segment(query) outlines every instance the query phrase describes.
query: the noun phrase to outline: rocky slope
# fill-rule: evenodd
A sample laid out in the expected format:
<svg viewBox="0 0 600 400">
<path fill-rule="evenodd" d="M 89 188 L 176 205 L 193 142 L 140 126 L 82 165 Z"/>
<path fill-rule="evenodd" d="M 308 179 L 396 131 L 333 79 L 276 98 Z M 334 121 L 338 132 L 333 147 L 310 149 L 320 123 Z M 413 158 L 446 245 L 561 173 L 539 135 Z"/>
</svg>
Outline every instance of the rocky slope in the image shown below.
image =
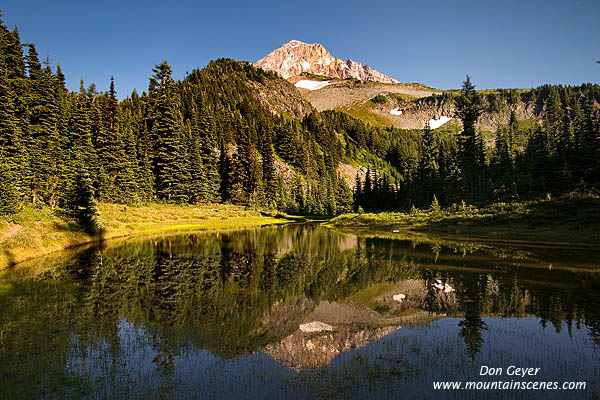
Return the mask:
<svg viewBox="0 0 600 400">
<path fill-rule="evenodd" d="M 312 90 L 298 89 L 303 97 L 307 100 L 319 111 L 331 110 L 339 108 L 363 103 L 380 94 L 397 94 L 407 98 L 420 98 L 442 93 L 424 85 L 416 84 L 385 84 L 374 82 L 368 82 L 346 81 L 332 80 L 327 86 L 317 90 Z"/>
<path fill-rule="evenodd" d="M 298 89 L 303 97 L 313 105 L 318 111 L 335 110 L 345 113 L 381 128 L 391 126 L 404 129 L 423 129 L 428 121 L 433 130 L 447 124 L 446 128 L 453 130 L 461 130 L 461 122 L 456 117 L 456 107 L 455 98 L 459 95 L 459 91 L 441 91 L 419 84 L 395 84 L 391 85 L 369 82 L 332 81 L 327 87 L 313 91 Z M 507 100 L 500 90 L 488 90 L 479 92 L 482 98 L 482 113 L 476 126 L 483 131 L 494 132 L 500 127 L 508 124 L 512 110 L 515 111 L 518 120 L 536 121 L 542 117 L 544 108 L 531 98 L 530 90 L 520 90 L 520 99 L 513 101 Z"/>
<path fill-rule="evenodd" d="M 265 70 L 274 71 L 286 79 L 306 73 L 341 79 L 352 78 L 362 80 L 386 83 L 397 83 L 398 81 L 373 69 L 366 65 L 350 60 L 342 60 L 333 56 L 319 43 L 308 44 L 297 40 L 292 40 L 281 47 L 275 50 L 257 62 L 255 65 Z"/>
<path fill-rule="evenodd" d="M 427 121 L 434 130 L 447 122 L 456 125 L 457 129 L 461 129 L 461 122 L 455 117 L 457 109 L 454 99 L 450 96 L 434 96 L 411 99 L 396 95 L 392 92 L 382 92 L 378 97 L 379 101 L 373 101 L 374 97 L 368 100 L 364 100 L 334 108 L 340 111 L 345 112 L 360 119 L 367 120 L 377 126 L 393 126 L 405 129 L 423 129 Z M 543 110 L 533 102 L 520 100 L 510 104 L 499 96 L 491 100 L 490 95 L 482 94 L 482 113 L 476 126 L 481 130 L 493 132 L 502 126 L 506 126 L 509 122 L 511 111 L 515 111 L 518 120 L 534 120 L 539 118 Z"/>
<path fill-rule="evenodd" d="M 309 102 L 299 95 L 298 89 L 285 80 L 272 79 L 266 80 L 259 84 L 254 82 L 254 86 L 257 90 L 258 96 L 258 100 L 266 106 L 271 112 L 279 114 L 288 114 L 296 118 L 301 119 L 307 116 L 313 109 Z"/>
</svg>

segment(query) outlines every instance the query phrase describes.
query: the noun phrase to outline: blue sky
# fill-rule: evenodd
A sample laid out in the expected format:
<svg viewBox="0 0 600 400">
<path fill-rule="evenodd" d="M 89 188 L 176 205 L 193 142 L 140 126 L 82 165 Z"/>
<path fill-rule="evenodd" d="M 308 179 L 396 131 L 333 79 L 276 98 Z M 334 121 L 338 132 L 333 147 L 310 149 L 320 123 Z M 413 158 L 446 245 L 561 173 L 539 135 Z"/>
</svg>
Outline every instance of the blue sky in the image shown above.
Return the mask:
<svg viewBox="0 0 600 400">
<path fill-rule="evenodd" d="M 183 78 L 187 72 L 206 65 L 210 60 L 221 57 L 255 61 L 291 39 L 322 43 L 335 56 L 362 62 L 403 82 L 420 82 L 442 89 L 459 87 L 466 73 L 471 74 L 478 88 L 515 87 L 531 87 L 546 83 L 576 84 L 600 81 L 600 15 L 600 0 L 548 1 L 527 0 L 481 1 L 338 1 L 334 2 L 228 1 L 212 1 L 209 5 L 199 1 L 113 1 L 29 1 L 3 0 L 0 6 L 5 24 L 11 28 L 17 24 L 23 42 L 35 42 L 41 57 L 49 56 L 52 64 L 61 63 L 69 89 L 78 89 L 81 76 L 87 84 L 94 81 L 100 90 L 107 90 L 110 76 L 114 74 L 119 98 L 125 98 L 135 88 L 140 92 L 147 90 L 152 67 L 166 58 L 172 66 L 176 78 Z"/>
</svg>

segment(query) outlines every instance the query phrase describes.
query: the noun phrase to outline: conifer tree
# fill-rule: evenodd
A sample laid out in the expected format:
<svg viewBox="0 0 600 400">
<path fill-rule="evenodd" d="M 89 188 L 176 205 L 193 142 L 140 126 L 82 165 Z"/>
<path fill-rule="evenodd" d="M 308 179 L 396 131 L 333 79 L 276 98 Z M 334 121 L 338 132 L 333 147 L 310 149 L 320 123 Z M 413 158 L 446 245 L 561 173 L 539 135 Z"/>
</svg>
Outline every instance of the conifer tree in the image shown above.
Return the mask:
<svg viewBox="0 0 600 400">
<path fill-rule="evenodd" d="M 461 154 L 462 168 L 464 172 L 473 174 L 477 169 L 478 157 L 476 123 L 482 111 L 481 106 L 481 101 L 480 97 L 477 93 L 469 75 L 467 75 L 462 87 L 461 94 L 456 100 L 457 110 L 457 116 L 462 122 L 463 126 L 463 130 L 459 137 L 459 141 Z"/>
<path fill-rule="evenodd" d="M 15 178 L 10 168 L 7 164 L 0 150 L 0 215 L 9 215 L 17 213 L 21 209 L 19 194 L 14 184 Z"/>
<path fill-rule="evenodd" d="M 353 194 L 350 188 L 344 179 L 340 177 L 336 177 L 336 183 L 337 187 L 334 187 L 333 190 L 336 196 L 335 201 L 336 207 L 335 214 L 339 214 L 348 213 L 352 212 L 353 208 Z"/>
<path fill-rule="evenodd" d="M 220 199 L 220 176 L 218 168 L 218 161 L 216 129 L 214 118 L 207 107 L 201 104 L 199 119 L 198 124 L 200 139 L 199 146 L 203 171 L 202 199 L 207 202 L 218 202 Z"/>
<path fill-rule="evenodd" d="M 188 190 L 190 194 L 190 203 L 197 203 L 205 200 L 206 198 L 205 187 L 206 182 L 205 173 L 205 168 L 203 164 L 201 150 L 201 136 L 199 132 L 199 126 L 197 114 L 194 114 L 191 123 L 189 138 L 189 148 L 188 152 L 189 160 L 190 178 Z"/>
<path fill-rule="evenodd" d="M 269 206 L 275 203 L 277 195 L 275 161 L 272 140 L 272 132 L 270 126 L 265 129 L 262 156 L 263 157 L 262 164 L 262 173 L 264 184 L 266 201 Z"/>
<path fill-rule="evenodd" d="M 70 176 L 75 176 L 74 169 L 78 166 L 84 166 L 90 175 L 97 172 L 97 166 L 96 151 L 92 139 L 90 115 L 90 105 L 91 100 L 87 97 L 87 93 L 81 79 L 79 93 L 75 101 L 75 109 L 72 118 L 71 159 L 72 163 Z"/>
<path fill-rule="evenodd" d="M 219 160 L 220 189 L 220 195 L 223 202 L 230 200 L 231 194 L 231 186 L 232 184 L 231 179 L 232 161 L 228 153 L 227 147 L 224 141 L 221 141 L 220 145 Z"/>
<path fill-rule="evenodd" d="M 22 122 L 19 117 L 19 108 L 17 104 L 19 96 L 14 82 L 16 78 L 11 78 L 11 74 L 8 67 L 8 57 L 0 59 L 0 161 L 3 172 L 3 178 L 7 183 L 10 179 L 10 184 L 5 184 L 8 199 L 16 198 L 20 199 L 25 188 L 24 178 L 26 165 L 25 143 L 23 141 Z M 12 201 L 5 200 L 8 208 Z M 6 35 L 10 36 L 12 34 L 7 31 Z M 0 34 L 4 33 L 0 28 Z"/>
<path fill-rule="evenodd" d="M 135 146 L 131 138 L 126 138 L 126 133 L 121 131 L 120 115 L 113 76 L 111 78 L 108 94 L 100 96 L 95 103 L 95 110 L 101 114 L 98 119 L 98 129 L 96 141 L 96 146 L 98 153 L 99 165 L 103 169 L 104 183 L 101 187 L 100 194 L 103 201 L 110 201 L 120 203 L 132 203 L 137 199 L 137 184 L 135 180 Z"/>
<path fill-rule="evenodd" d="M 546 182 L 550 179 L 551 176 L 549 172 L 550 156 L 550 147 L 547 133 L 545 128 L 539 125 L 536 129 L 527 146 L 525 155 L 528 167 L 529 189 L 534 192 L 547 191 Z"/>
<path fill-rule="evenodd" d="M 156 65 L 153 70 L 154 74 L 150 81 L 149 93 L 153 100 L 152 121 L 152 137 L 155 146 L 153 163 L 156 179 L 156 191 L 159 197 L 168 201 L 185 202 L 188 198 L 185 187 L 186 182 L 185 151 L 181 141 L 182 135 L 180 123 L 177 113 L 179 103 L 175 94 L 171 68 L 165 59 L 161 64 Z"/>
<path fill-rule="evenodd" d="M 293 213 L 308 213 L 309 209 L 307 203 L 306 194 L 301 179 L 296 175 L 293 180 L 292 185 L 291 195 L 293 204 L 293 207 L 290 211 Z"/>
<path fill-rule="evenodd" d="M 354 199 L 354 211 L 357 211 L 359 207 L 363 205 L 362 184 L 359 173 L 358 169 L 355 180 Z"/>
<path fill-rule="evenodd" d="M 434 140 L 434 135 L 428 121 L 423 132 L 423 153 L 419 162 L 417 173 L 421 186 L 420 188 L 423 193 L 422 197 L 425 198 L 425 197 L 429 198 L 431 194 L 436 192 L 438 188 L 437 181 L 437 176 L 439 169 L 438 158 L 439 160 L 439 149 Z"/>
<path fill-rule="evenodd" d="M 86 232 L 92 234 L 98 232 L 98 212 L 92 182 L 88 172 L 85 168 L 81 168 L 76 172 L 72 186 L 68 197 L 67 206 L 67 214 L 76 219 Z"/>
<path fill-rule="evenodd" d="M 371 211 L 372 203 L 373 200 L 372 195 L 373 188 L 372 185 L 372 179 L 370 167 L 368 167 L 366 172 L 364 186 L 363 185 L 362 195 L 363 201 L 362 205 L 365 210 Z"/>
<path fill-rule="evenodd" d="M 35 81 L 40 79 L 39 75 L 40 75 L 42 71 L 42 67 L 36 47 L 34 43 L 29 43 L 25 45 L 28 47 L 28 54 L 25 58 L 28 75 L 30 79 Z"/>
</svg>

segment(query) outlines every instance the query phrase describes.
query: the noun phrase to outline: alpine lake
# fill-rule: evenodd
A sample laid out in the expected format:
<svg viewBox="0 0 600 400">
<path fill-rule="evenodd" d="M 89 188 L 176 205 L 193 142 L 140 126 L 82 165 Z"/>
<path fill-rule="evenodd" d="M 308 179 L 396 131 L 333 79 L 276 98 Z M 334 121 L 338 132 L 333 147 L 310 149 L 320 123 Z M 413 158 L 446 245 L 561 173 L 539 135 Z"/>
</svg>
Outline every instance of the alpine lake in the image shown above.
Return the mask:
<svg viewBox="0 0 600 400">
<path fill-rule="evenodd" d="M 0 272 L 0 399 L 61 398 L 108 399 L 313 399 L 544 398 L 600 399 L 600 249 L 596 246 L 567 243 L 495 242 L 397 232 L 345 231 L 308 223 L 296 223 L 287 225 L 227 231 L 180 231 L 104 242 L 29 261 Z M 437 381 L 512 382 L 586 382 L 585 390 L 433 389 Z"/>
</svg>

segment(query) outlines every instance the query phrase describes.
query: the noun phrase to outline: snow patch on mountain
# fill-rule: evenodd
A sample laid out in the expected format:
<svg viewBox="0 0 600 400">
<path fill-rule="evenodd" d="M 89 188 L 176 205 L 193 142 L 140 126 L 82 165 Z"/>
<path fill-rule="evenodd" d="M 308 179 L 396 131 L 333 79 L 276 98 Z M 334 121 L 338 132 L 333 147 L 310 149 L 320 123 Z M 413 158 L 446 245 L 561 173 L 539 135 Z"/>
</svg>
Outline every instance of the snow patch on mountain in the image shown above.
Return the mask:
<svg viewBox="0 0 600 400">
<path fill-rule="evenodd" d="M 429 122 L 431 129 L 435 129 L 442 126 L 443 125 L 450 121 L 452 118 L 446 116 L 442 116 L 438 119 L 430 119 Z"/>
<path fill-rule="evenodd" d="M 301 80 L 297 82 L 296 82 L 295 86 L 297 87 L 306 89 L 311 90 L 318 90 L 328 85 L 329 85 L 329 81 L 319 81 L 305 80 Z"/>
<path fill-rule="evenodd" d="M 390 110 L 390 114 L 393 115 L 397 116 L 402 115 L 403 111 L 398 108 L 397 108 Z"/>
</svg>

